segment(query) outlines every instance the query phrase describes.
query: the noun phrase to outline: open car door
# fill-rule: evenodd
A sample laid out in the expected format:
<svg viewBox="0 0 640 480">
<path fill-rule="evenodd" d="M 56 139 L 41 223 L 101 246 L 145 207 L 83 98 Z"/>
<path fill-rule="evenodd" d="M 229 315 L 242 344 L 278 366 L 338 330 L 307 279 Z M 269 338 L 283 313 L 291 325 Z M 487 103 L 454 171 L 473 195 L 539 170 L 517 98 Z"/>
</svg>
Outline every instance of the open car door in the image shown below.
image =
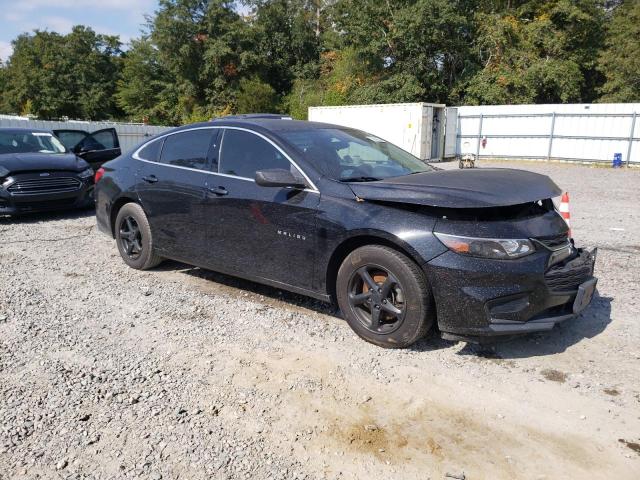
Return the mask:
<svg viewBox="0 0 640 480">
<path fill-rule="evenodd" d="M 120 155 L 121 151 L 117 134 L 115 128 L 107 128 L 90 133 L 83 130 L 67 129 L 53 130 L 54 133 L 68 150 L 74 153 L 89 163 L 94 170 L 98 169 L 102 164 Z"/>
</svg>

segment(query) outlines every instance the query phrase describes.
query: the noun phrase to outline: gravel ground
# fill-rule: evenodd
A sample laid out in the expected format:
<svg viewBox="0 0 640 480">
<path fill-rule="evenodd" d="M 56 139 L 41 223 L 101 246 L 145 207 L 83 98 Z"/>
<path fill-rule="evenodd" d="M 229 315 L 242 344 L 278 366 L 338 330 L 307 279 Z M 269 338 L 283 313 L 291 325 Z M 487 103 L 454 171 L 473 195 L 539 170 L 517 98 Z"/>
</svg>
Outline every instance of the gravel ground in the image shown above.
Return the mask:
<svg viewBox="0 0 640 480">
<path fill-rule="evenodd" d="M 330 305 L 171 261 L 148 273 L 128 269 L 119 258 L 113 241 L 95 230 L 92 212 L 41 215 L 14 220 L 0 218 L 0 479 L 32 478 L 269 479 L 442 479 L 448 474 L 469 479 L 640 479 L 640 212 L 640 172 L 555 164 L 503 162 L 499 166 L 516 166 L 548 174 L 570 193 L 574 234 L 579 244 L 598 245 L 599 294 L 590 308 L 579 318 L 548 333 L 526 337 L 488 349 L 431 338 L 406 351 L 387 351 L 360 341 Z"/>
</svg>

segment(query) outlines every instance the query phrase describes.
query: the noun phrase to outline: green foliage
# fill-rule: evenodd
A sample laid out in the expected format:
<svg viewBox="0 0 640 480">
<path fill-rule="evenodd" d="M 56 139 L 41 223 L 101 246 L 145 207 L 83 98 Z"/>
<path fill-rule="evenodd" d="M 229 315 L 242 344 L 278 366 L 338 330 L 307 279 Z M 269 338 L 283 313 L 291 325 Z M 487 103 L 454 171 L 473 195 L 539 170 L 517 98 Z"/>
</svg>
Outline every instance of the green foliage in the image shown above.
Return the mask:
<svg viewBox="0 0 640 480">
<path fill-rule="evenodd" d="M 250 79 L 241 79 L 239 83 L 239 91 L 237 97 L 237 113 L 274 112 L 276 109 L 277 98 L 273 87 L 267 83 L 262 81 L 259 78 L 255 77 Z"/>
<path fill-rule="evenodd" d="M 474 104 L 550 103 L 585 102 L 593 101 L 595 96 L 594 85 L 601 79 L 597 70 L 597 54 L 602 45 L 604 10 L 591 0 L 534 0 L 520 3 L 517 7 L 496 13 L 480 12 L 476 14 L 477 33 L 476 42 L 479 48 L 481 68 L 467 83 L 464 96 L 466 102 Z"/>
<path fill-rule="evenodd" d="M 22 34 L 13 42 L 14 51 L 5 68 L 5 84 L 2 90 L 2 109 L 11 112 L 23 112 L 28 101 L 30 112 L 44 118 L 52 118 L 66 116 L 77 118 L 100 119 L 116 115 L 118 111 L 115 101 L 115 91 L 120 69 L 120 43 L 117 37 L 99 35 L 89 28 L 76 25 L 69 34 L 63 36 L 56 33 L 36 31 L 32 34 Z"/>
<path fill-rule="evenodd" d="M 234 113 L 283 111 L 297 118 L 307 118 L 308 106 L 421 101 L 454 104 L 483 104 L 612 101 L 636 101 L 640 100 L 640 2 L 612 0 L 241 0 L 246 16 L 239 15 L 236 0 L 160 0 L 156 12 L 148 18 L 145 32 L 122 52 L 117 37 L 98 35 L 89 28 L 78 26 L 68 35 L 38 31 L 15 38 L 13 55 L 5 65 L 0 64 L 0 112 L 30 113 L 43 117 L 122 118 L 166 124 L 180 124 Z"/>
<path fill-rule="evenodd" d="M 615 12 L 609 25 L 606 46 L 599 59 L 599 67 L 606 80 L 600 91 L 602 94 L 601 101 L 616 102 L 640 102 L 640 2 L 630 1 L 622 4 Z"/>
</svg>

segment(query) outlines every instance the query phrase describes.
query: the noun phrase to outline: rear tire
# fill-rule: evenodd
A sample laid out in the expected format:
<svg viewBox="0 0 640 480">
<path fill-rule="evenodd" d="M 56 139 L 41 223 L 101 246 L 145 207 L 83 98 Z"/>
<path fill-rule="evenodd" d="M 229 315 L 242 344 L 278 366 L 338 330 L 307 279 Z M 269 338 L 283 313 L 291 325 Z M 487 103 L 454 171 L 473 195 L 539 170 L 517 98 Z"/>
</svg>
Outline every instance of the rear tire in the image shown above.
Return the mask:
<svg viewBox="0 0 640 480">
<path fill-rule="evenodd" d="M 431 292 L 423 273 L 413 261 L 401 253 L 391 248 L 377 245 L 372 245 L 359 248 L 350 253 L 343 262 L 338 272 L 336 286 L 336 295 L 339 306 L 351 328 L 364 340 L 385 348 L 406 348 L 425 336 L 434 323 L 435 316 Z"/>
<path fill-rule="evenodd" d="M 148 220 L 141 206 L 135 203 L 127 203 L 120 209 L 116 218 L 115 227 L 115 235 L 119 253 L 127 265 L 133 268 L 143 270 L 149 269 L 154 267 L 161 263 L 163 259 L 154 252 L 152 235 Z"/>
</svg>

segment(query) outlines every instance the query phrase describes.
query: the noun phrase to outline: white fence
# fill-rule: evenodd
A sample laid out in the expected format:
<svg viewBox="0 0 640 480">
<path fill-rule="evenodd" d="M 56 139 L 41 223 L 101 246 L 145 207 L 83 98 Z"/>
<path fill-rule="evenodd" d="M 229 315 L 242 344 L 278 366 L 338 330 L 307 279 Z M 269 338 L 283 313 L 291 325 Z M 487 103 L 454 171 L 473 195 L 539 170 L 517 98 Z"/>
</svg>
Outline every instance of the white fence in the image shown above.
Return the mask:
<svg viewBox="0 0 640 480">
<path fill-rule="evenodd" d="M 134 124 L 111 122 L 95 122 L 70 120 L 66 121 L 54 121 L 34 120 L 23 117 L 0 115 L 0 127 L 6 127 L 29 128 L 50 130 L 63 129 L 73 129 L 82 130 L 90 132 L 107 128 L 115 128 L 118 135 L 121 149 L 123 153 L 131 149 L 146 138 L 156 135 L 170 129 L 171 127 L 152 126 L 141 124 Z"/>
<path fill-rule="evenodd" d="M 640 104 L 559 104 L 553 105 L 467 106 L 457 107 L 457 154 L 472 153 L 482 157 L 577 160 L 591 162 L 611 162 L 616 154 L 621 154 L 623 163 L 640 164 L 640 120 L 637 113 L 640 109 Z"/>
</svg>

